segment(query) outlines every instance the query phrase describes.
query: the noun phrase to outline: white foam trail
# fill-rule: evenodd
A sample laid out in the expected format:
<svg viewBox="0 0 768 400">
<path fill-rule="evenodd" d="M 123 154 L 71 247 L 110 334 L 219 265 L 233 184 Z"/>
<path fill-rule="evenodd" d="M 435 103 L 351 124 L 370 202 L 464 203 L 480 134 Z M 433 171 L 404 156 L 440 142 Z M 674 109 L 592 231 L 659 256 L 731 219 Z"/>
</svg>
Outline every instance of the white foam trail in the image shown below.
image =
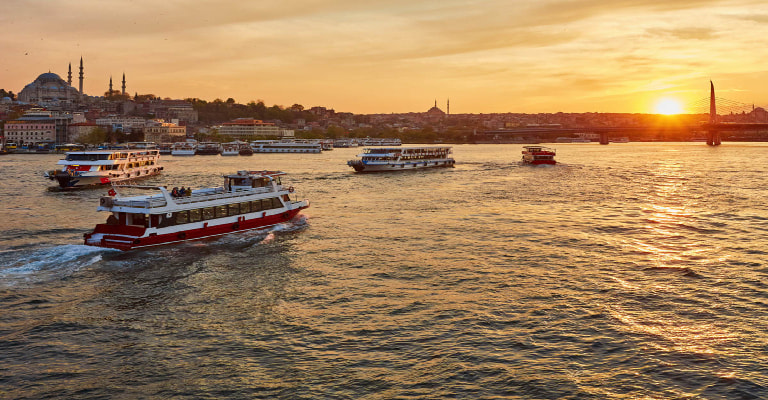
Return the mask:
<svg viewBox="0 0 768 400">
<path fill-rule="evenodd" d="M 88 266 L 101 261 L 103 253 L 107 251 L 120 251 L 114 250 L 82 245 L 62 245 L 48 248 L 36 250 L 28 254 L 24 254 L 14 262 L 10 264 L 10 268 L 0 270 L 0 277 L 27 275 L 40 271 L 55 270 L 63 268 L 72 269 L 76 269 Z M 84 258 L 90 255 L 94 256 Z"/>
</svg>

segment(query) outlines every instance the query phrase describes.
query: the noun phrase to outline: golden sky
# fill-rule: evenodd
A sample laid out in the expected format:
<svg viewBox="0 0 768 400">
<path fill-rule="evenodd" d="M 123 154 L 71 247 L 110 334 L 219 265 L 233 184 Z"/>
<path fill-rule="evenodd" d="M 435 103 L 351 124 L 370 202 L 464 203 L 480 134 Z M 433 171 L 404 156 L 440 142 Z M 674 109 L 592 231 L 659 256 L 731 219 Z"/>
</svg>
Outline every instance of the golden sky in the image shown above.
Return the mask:
<svg viewBox="0 0 768 400">
<path fill-rule="evenodd" d="M 240 103 L 262 99 L 266 104 L 320 106 L 358 113 L 423 112 L 437 102 L 442 109 L 450 97 L 451 113 L 536 112 L 653 112 L 655 102 L 662 97 L 678 98 L 684 105 L 709 96 L 709 79 L 714 81 L 720 97 L 761 106 L 768 106 L 768 5 L 767 1 L 647 0 L 285 0 L 1 0 L 0 5 L 0 87 L 17 93 L 41 73 L 51 71 L 66 79 L 68 62 L 73 64 L 73 86 L 77 87 L 77 69 L 81 55 L 85 64 L 85 93 L 98 96 L 107 90 L 110 74 L 117 89 L 125 72 L 128 92 L 175 98 L 196 97 L 207 100 L 233 98 Z"/>
</svg>

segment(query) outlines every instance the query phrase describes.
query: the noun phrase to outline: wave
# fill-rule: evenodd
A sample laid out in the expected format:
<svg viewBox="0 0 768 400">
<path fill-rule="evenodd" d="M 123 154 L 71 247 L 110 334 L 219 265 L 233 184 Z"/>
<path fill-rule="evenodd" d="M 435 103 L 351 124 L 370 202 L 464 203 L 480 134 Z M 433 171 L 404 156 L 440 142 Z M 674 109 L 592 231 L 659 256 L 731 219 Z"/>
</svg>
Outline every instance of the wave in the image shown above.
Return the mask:
<svg viewBox="0 0 768 400">
<path fill-rule="evenodd" d="M 102 255 L 106 253 L 120 252 L 116 250 L 82 245 L 60 245 L 52 247 L 32 250 L 27 249 L 10 251 L 0 254 L 0 276 L 0 282 L 4 281 L 11 285 L 20 281 L 29 281 L 39 275 L 41 279 L 51 273 L 60 272 L 70 273 L 92 265 L 102 260 Z"/>
</svg>

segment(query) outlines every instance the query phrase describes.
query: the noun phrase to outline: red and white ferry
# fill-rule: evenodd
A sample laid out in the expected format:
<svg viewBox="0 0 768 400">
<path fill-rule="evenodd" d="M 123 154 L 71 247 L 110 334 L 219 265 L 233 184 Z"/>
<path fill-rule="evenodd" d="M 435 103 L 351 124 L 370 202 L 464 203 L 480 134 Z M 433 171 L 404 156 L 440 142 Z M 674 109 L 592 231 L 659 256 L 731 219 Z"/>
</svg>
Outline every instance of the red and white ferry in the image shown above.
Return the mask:
<svg viewBox="0 0 768 400">
<path fill-rule="evenodd" d="M 292 187 L 283 187 L 280 178 L 285 172 L 269 171 L 240 171 L 224 176 L 224 186 L 191 190 L 183 195 L 176 194 L 177 190 L 169 191 L 166 187 L 115 185 L 109 196 L 101 197 L 98 211 L 106 211 L 111 213 L 105 223 L 96 225 L 94 231 L 83 236 L 86 245 L 128 250 L 214 237 L 236 232 L 268 228 L 292 219 L 303 209 L 309 207 L 309 201 L 291 199 Z M 130 190 L 128 188 L 156 189 L 160 193 L 122 198 L 116 191 Z"/>
<path fill-rule="evenodd" d="M 554 159 L 556 154 L 555 149 L 542 146 L 531 145 L 529 146 L 523 146 L 522 156 L 522 160 L 524 164 L 539 165 L 546 164 L 553 165 L 557 163 Z"/>
</svg>

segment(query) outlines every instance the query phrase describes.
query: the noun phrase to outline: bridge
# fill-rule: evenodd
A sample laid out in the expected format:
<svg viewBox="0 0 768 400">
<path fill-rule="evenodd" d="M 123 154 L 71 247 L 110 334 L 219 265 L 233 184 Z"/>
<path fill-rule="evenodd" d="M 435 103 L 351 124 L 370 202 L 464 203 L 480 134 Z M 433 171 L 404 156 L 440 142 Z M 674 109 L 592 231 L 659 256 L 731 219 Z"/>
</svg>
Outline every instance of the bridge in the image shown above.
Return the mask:
<svg viewBox="0 0 768 400">
<path fill-rule="evenodd" d="M 600 143 L 607 144 L 610 137 L 639 136 L 651 136 L 656 140 L 663 140 L 671 138 L 688 138 L 683 140 L 705 140 L 709 146 L 721 145 L 723 133 L 727 131 L 740 136 L 740 140 L 768 140 L 768 111 L 764 108 L 715 96 L 714 84 L 710 81 L 710 95 L 685 106 L 688 113 L 678 116 L 676 123 L 660 124 L 651 124 L 643 126 L 597 126 L 563 127 L 552 125 L 518 127 L 520 128 L 475 132 L 476 139 L 488 141 L 507 142 L 535 141 L 543 137 L 553 138 L 559 136 L 581 133 L 591 133 L 600 135 Z"/>
</svg>

